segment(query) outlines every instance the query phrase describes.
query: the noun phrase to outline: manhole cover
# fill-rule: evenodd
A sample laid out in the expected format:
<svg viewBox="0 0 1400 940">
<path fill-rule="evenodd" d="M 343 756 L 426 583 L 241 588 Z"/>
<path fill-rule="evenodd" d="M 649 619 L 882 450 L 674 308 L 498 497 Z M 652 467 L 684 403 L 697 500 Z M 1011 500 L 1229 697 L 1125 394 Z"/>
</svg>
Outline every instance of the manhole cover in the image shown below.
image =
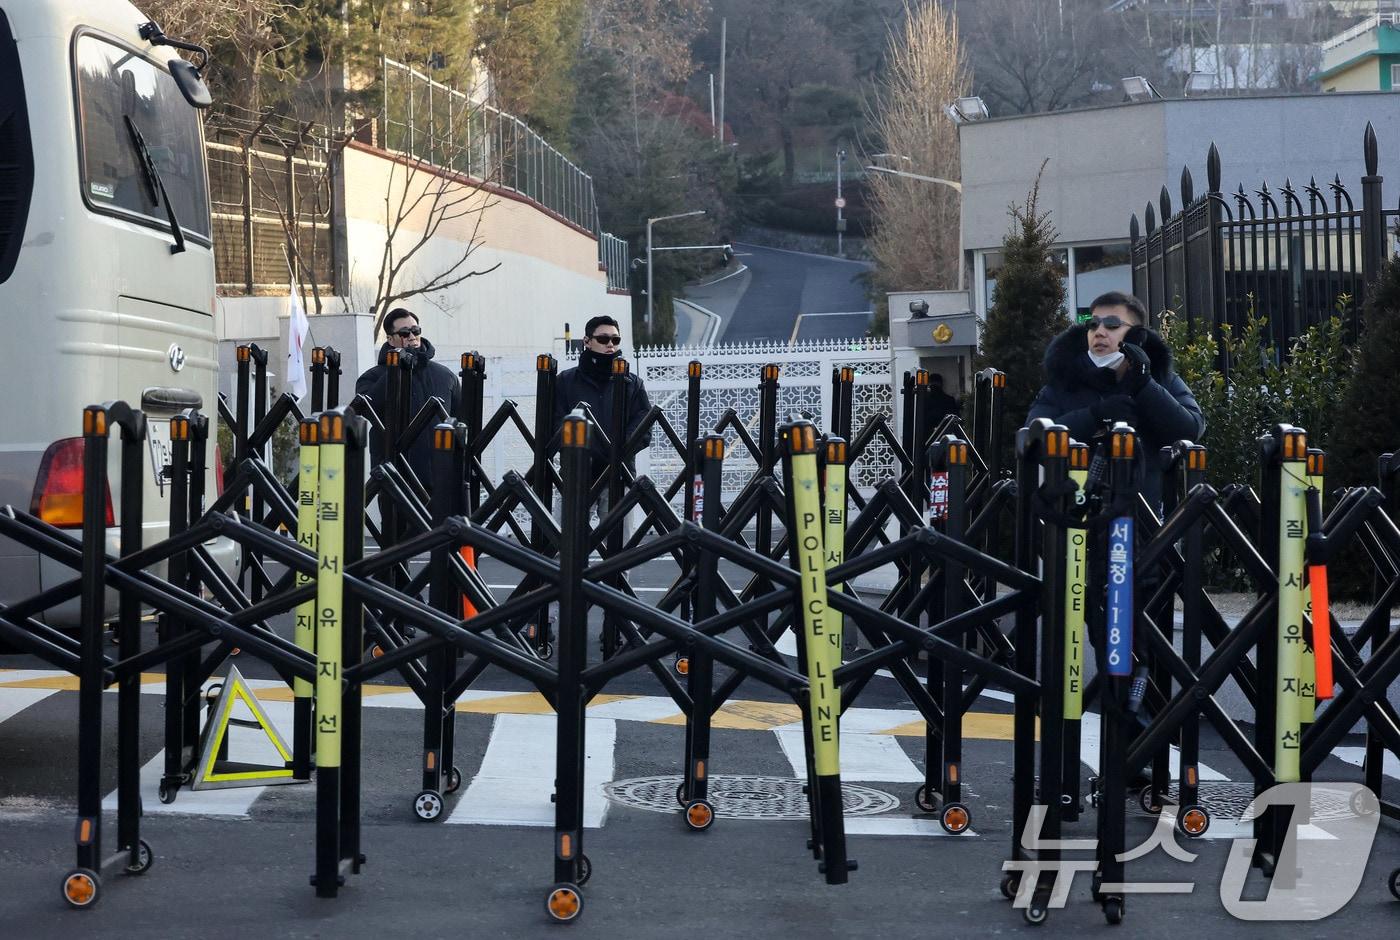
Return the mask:
<svg viewBox="0 0 1400 940">
<path fill-rule="evenodd" d="M 804 781 L 799 779 L 750 775 L 716 775 L 709 778 L 708 797 L 718 815 L 728 818 L 773 819 L 806 819 L 808 815 L 807 797 L 802 791 Z M 676 813 L 682 811 L 675 794 L 684 780 L 679 774 L 614 781 L 605 785 L 605 794 L 611 800 L 622 805 L 653 812 Z M 876 815 L 897 809 L 901 802 L 892 794 L 865 786 L 842 784 L 843 807 L 845 816 L 865 816 Z"/>
<path fill-rule="evenodd" d="M 1245 811 L 1254 797 L 1254 786 L 1251 782 L 1215 781 L 1210 782 L 1202 781 L 1198 788 L 1199 803 L 1208 809 L 1213 817 L 1242 820 L 1253 819 L 1253 814 L 1245 818 Z M 1317 820 L 1345 819 L 1375 811 L 1373 806 L 1368 806 L 1363 797 L 1353 806 L 1353 791 L 1349 789 L 1331 789 L 1322 784 L 1314 784 L 1311 795 L 1311 818 Z M 1178 786 L 1174 783 L 1168 788 L 1167 797 L 1172 804 L 1178 801 Z M 1137 803 L 1137 791 L 1129 793 L 1130 802 Z"/>
</svg>

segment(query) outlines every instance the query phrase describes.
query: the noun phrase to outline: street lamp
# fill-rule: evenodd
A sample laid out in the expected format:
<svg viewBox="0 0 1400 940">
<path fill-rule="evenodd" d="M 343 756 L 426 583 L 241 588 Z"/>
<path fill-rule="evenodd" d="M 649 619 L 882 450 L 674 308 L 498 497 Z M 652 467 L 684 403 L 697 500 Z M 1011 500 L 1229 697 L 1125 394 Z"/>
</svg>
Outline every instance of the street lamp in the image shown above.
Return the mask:
<svg viewBox="0 0 1400 940">
<path fill-rule="evenodd" d="M 695 210 L 688 212 L 652 218 L 648 218 L 646 228 L 647 250 L 647 299 L 645 323 L 649 336 L 652 329 L 653 315 L 653 300 L 652 227 L 654 223 L 664 221 L 695 216 L 704 215 L 706 210 Z"/>
<path fill-rule="evenodd" d="M 962 184 L 958 181 L 873 165 L 867 165 L 864 169 L 871 172 L 882 173 L 942 185 L 952 189 L 962 196 Z M 964 267 L 961 219 L 959 219 L 959 238 L 957 258 L 958 276 L 958 290 L 964 290 Z M 908 161 L 909 158 L 896 154 L 875 154 L 874 157 L 892 157 Z"/>
</svg>

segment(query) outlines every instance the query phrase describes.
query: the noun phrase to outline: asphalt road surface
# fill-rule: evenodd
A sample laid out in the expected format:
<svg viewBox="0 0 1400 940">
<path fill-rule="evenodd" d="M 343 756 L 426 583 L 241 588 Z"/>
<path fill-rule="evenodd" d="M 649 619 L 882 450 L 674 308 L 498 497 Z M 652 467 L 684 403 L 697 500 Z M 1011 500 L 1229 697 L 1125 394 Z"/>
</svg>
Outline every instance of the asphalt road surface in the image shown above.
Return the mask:
<svg viewBox="0 0 1400 940">
<path fill-rule="evenodd" d="M 687 287 L 685 297 L 718 314 L 725 322 L 719 338 L 724 343 L 771 341 L 787 342 L 792 336 L 800 315 L 804 317 L 802 337 L 806 338 L 821 314 L 858 314 L 838 321 L 852 338 L 863 336 L 871 307 L 862 276 L 872 268 L 869 263 L 807 253 L 735 243 L 735 252 L 747 270 L 740 274 Z M 809 335 L 828 337 L 830 332 L 817 332 Z"/>
<path fill-rule="evenodd" d="M 457 764 L 464 783 L 436 822 L 421 822 L 411 810 L 420 782 L 422 707 L 398 680 L 374 686 L 365 697 L 363 839 L 367 863 L 335 900 L 318 900 L 306 880 L 313 866 L 314 790 L 303 785 L 182 793 L 171 806 L 156 801 L 152 771 L 160 767 L 161 694 L 154 682 L 142 698 L 143 836 L 153 847 L 156 862 L 144 877 L 107 875 L 100 904 L 86 912 L 68 911 L 59 898 L 59 878 L 72 864 L 77 696 L 74 679 L 19 656 L 0 661 L 0 937 L 380 937 L 541 936 L 552 928 L 542 904 L 550 883 L 554 720 L 549 705 L 518 678 L 489 669 L 457 705 Z M 589 709 L 585 850 L 593 863 L 582 918 L 568 929 L 585 937 L 648 938 L 682 933 L 716 937 L 927 937 L 1001 935 L 1039 929 L 1055 936 L 1106 928 L 1083 873 L 1045 928 L 1030 928 L 997 891 L 1013 838 L 1010 821 L 1011 752 L 1008 696 L 994 689 L 979 697 L 965 723 L 964 800 L 972 814 L 972 832 L 952 838 L 913 803 L 925 766 L 923 723 L 889 674 L 876 676 L 843 718 L 841 740 L 851 856 L 860 862 L 848 885 L 827 886 L 805 844 L 810 830 L 802 815 L 800 716 L 791 700 L 748 679 L 716 718 L 710 773 L 720 818 L 707 833 L 688 832 L 671 795 L 682 766 L 683 718 L 657 677 L 643 670 L 611 683 Z M 1176 861 L 1159 850 L 1128 866 L 1137 883 L 1194 883 L 1190 896 L 1146 894 L 1130 897 L 1125 927 L 1133 936 L 1177 940 L 1184 935 L 1267 937 L 1300 927 L 1307 936 L 1393 936 L 1400 913 L 1384 882 L 1400 859 L 1395 823 L 1382 821 L 1365 878 L 1351 903 L 1325 921 L 1300 925 L 1245 924 L 1228 914 L 1217 894 L 1247 786 L 1242 766 L 1208 727 L 1204 730 L 1202 789 L 1216 817 L 1206 838 L 1185 844 L 1194 860 Z M 233 659 L 285 735 L 290 703 L 270 670 L 245 654 Z M 674 562 L 660 559 L 636 568 L 631 583 L 643 600 L 655 600 L 677 576 Z M 269 748 L 258 729 L 237 728 L 229 757 L 257 761 Z M 497 560 L 484 559 L 480 571 L 502 598 L 517 577 Z M 1156 819 L 1129 806 L 1129 846 L 1152 836 Z M 1359 780 L 1358 768 L 1333 758 L 1318 779 Z M 1095 816 L 1087 811 L 1066 835 L 1092 838 Z M 1086 757 L 1097 749 L 1097 728 L 1087 720 L 1082 731 Z M 115 788 L 113 752 L 104 758 L 103 792 Z M 108 693 L 104 702 L 111 742 L 116 698 Z M 596 661 L 599 621 L 594 613 L 589 649 Z M 725 564 L 723 574 L 737 588 L 743 573 Z M 1262 895 L 1265 883 L 1255 873 L 1248 889 Z M 109 817 L 105 836 L 110 849 L 116 836 Z"/>
</svg>

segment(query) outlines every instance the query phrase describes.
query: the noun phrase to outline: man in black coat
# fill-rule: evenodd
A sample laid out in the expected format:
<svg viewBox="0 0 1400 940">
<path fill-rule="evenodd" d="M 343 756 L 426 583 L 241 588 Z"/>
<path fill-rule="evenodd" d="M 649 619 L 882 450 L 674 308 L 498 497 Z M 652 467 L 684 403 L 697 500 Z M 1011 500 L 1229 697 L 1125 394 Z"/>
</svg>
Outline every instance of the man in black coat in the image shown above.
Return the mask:
<svg viewBox="0 0 1400 940">
<path fill-rule="evenodd" d="M 577 367 L 562 371 L 556 379 L 552 428 L 557 432 L 566 416 L 582 402 L 588 405 L 604 434 L 611 438 L 614 433 L 612 378 L 613 363 L 620 353 L 621 335 L 616 320 L 608 316 L 596 316 L 586 321 L 585 339 Z M 625 431 L 621 445 L 631 438 L 651 407 L 643 382 L 634 372 L 626 375 L 627 390 L 623 407 Z M 591 436 L 590 449 L 593 455 L 591 474 L 595 478 L 607 468 L 610 453 L 597 434 Z M 636 453 L 650 444 L 651 436 L 649 430 L 625 456 L 629 468 Z"/>
<path fill-rule="evenodd" d="M 1136 297 L 1112 291 L 1093 300 L 1090 320 L 1070 327 L 1052 341 L 1043 359 L 1047 382 L 1030 407 L 1027 422 L 1043 416 L 1067 427 L 1073 439 L 1088 443 L 1104 428 L 1118 421 L 1127 422 L 1139 435 L 1139 463 L 1147 468 L 1140 477 L 1141 491 L 1151 506 L 1161 507 L 1162 476 L 1156 460 L 1160 448 L 1182 439 L 1200 442 L 1205 426 L 1200 407 L 1181 378 L 1174 372 L 1171 353 L 1162 338 L 1147 326 L 1147 310 Z"/>
<path fill-rule="evenodd" d="M 949 415 L 956 415 L 962 413 L 957 399 L 946 392 L 944 376 L 940 373 L 935 372 L 930 375 L 930 391 L 928 400 L 930 429 L 934 429 Z"/>
<path fill-rule="evenodd" d="M 383 326 L 386 341 L 379 351 L 376 365 L 362 374 L 356 382 L 356 393 L 367 397 L 382 421 L 389 422 L 389 370 L 385 362 L 389 350 L 399 350 L 401 367 L 409 370 L 409 421 L 413 418 L 430 398 L 436 396 L 442 400 L 450 415 L 456 415 L 460 393 L 458 376 L 449 368 L 433 360 L 435 353 L 433 345 L 423 336 L 418 316 L 405 308 L 395 308 L 384 317 Z M 406 450 L 408 464 L 425 488 L 431 488 L 432 423 Z M 371 460 L 376 465 L 383 460 L 386 451 L 382 433 L 372 431 L 370 438 Z"/>
</svg>

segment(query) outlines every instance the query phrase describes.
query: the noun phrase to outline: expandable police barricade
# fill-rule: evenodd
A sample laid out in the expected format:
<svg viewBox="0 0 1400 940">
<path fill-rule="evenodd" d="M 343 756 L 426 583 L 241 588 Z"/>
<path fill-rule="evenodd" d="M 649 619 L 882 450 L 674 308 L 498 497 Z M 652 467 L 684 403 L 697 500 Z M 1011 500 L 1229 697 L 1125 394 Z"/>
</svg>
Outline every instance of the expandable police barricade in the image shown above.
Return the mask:
<svg viewBox="0 0 1400 940">
<path fill-rule="evenodd" d="M 1367 721 L 1368 747 L 1400 749 L 1400 729 L 1384 693 L 1400 671 L 1400 643 L 1387 630 L 1400 556 L 1400 534 L 1384 506 L 1394 495 L 1395 461 L 1382 462 L 1384 490 L 1356 488 L 1322 516 L 1322 455 L 1308 452 L 1303 432 L 1281 425 L 1263 442 L 1259 552 L 1202 479 L 1206 454 L 1186 441 L 1167 451 L 1167 516 L 1159 520 L 1133 486 L 1137 436 L 1121 425 L 1103 438 L 1098 459 L 1047 421 L 1020 433 L 1014 481 L 1001 480 L 990 436 L 987 459 L 954 435 L 931 438 L 912 377 L 906 479 L 886 482 L 845 528 L 847 447 L 803 420 L 776 428 L 777 368 L 772 369 L 754 452 L 783 478 L 757 474 L 727 512 L 718 498 L 726 442 L 719 433 L 701 438 L 691 458 L 692 519 L 680 520 L 651 480 L 631 477 L 612 438 L 609 475 L 589 481 L 589 437 L 602 433 L 579 411 L 558 432 L 561 520 L 556 524 L 533 482 L 550 481 L 553 468 L 492 483 L 479 470 L 484 431 L 477 393 L 450 423 L 440 408 L 405 417 L 400 381 L 390 446 L 405 449 L 417 424 L 434 436 L 431 502 L 399 460 L 377 468 L 372 484 L 392 505 L 396 538 L 363 558 L 365 419 L 342 409 L 301 421 L 302 456 L 296 502 L 253 454 L 239 463 L 240 484 L 262 499 L 253 525 L 226 514 L 231 497 L 198 514 L 208 423 L 194 413 L 173 422 L 171 538 L 142 549 L 139 530 L 143 416 L 118 402 L 85 411 L 85 515 L 82 541 L 10 508 L 0 516 L 0 532 L 81 571 L 77 581 L 0 612 L 0 626 L 80 675 L 78 866 L 63 881 L 69 904 L 90 906 L 108 863 L 144 872 L 152 857 L 139 832 L 136 696 L 141 669 L 167 662 L 167 695 L 186 704 L 233 644 L 270 663 L 294 686 L 297 718 L 292 774 L 307 776 L 315 740 L 318 796 L 315 889 L 329 898 L 364 861 L 359 845 L 360 687 L 397 668 L 425 703 L 423 787 L 414 804 L 421 817 L 434 818 L 461 778 L 452 765 L 454 701 L 489 664 L 532 682 L 558 710 L 554 880 L 545 908 L 557 921 L 577 918 L 591 867 L 581 845 L 584 705 L 612 679 L 643 666 L 662 676 L 687 718 L 681 798 L 690 829 L 709 828 L 710 716 L 749 677 L 793 695 L 803 712 L 815 854 L 831 884 L 848 875 L 840 801 L 836 721 L 879 667 L 891 669 L 930 724 L 921 806 L 938 808 L 948 831 L 964 831 L 972 814 L 961 802 L 961 714 L 988 681 L 1014 693 L 1013 847 L 1002 891 L 1021 898 L 1032 923 L 1045 920 L 1062 826 L 1078 817 L 1077 723 L 1091 700 L 1100 702 L 1101 771 L 1090 792 L 1098 811 L 1094 895 L 1112 923 L 1124 916 L 1124 789 L 1133 769 L 1153 765 L 1142 806 L 1160 809 L 1167 795 L 1166 743 L 1180 738 L 1177 828 L 1197 836 L 1210 824 L 1196 772 L 1200 716 L 1211 720 L 1262 791 L 1279 780 L 1305 779 L 1359 721 Z M 1326 611 L 1325 563 L 1359 537 L 1389 586 L 1353 641 Z M 1230 630 L 1200 588 L 1201 550 L 1208 530 L 1244 562 L 1260 587 L 1260 603 Z M 98 791 L 102 688 L 118 682 L 118 856 L 102 857 Z M 275 584 L 265 568 L 262 599 L 249 599 L 202 555 L 200 544 L 217 533 L 289 569 Z M 122 428 L 122 557 L 102 556 L 106 443 L 111 427 Z M 640 603 L 625 581 L 629 568 L 668 552 L 683 562 L 683 574 L 656 607 Z M 1012 509 L 1015 538 L 1011 564 L 973 547 L 972 491 L 984 500 L 981 519 Z M 84 628 L 76 650 L 49 637 L 32 616 L 81 590 Z M 544 663 L 513 627 L 553 602 L 560 606 L 557 665 Z M 882 608 L 865 604 L 839 586 L 893 560 L 903 581 Z M 522 587 L 498 604 L 460 552 L 485 552 L 520 573 Z M 1257 715 L 1253 743 L 1210 697 L 1231 674 L 1253 695 Z M 1256 821 L 1258 866 L 1286 874 L 1287 821 L 1267 812 Z M 188 776 L 189 709 L 167 710 L 167 740 L 178 742 L 161 793 Z M 615 623 L 617 645 L 590 663 L 586 641 L 587 607 L 596 605 Z M 102 650 L 103 587 L 120 590 L 119 659 Z M 930 505 L 926 473 L 947 473 L 948 506 L 935 526 L 924 524 Z M 765 512 L 780 513 L 784 531 L 742 545 L 740 527 Z M 587 514 L 602 485 L 623 480 L 621 497 L 592 529 Z M 640 506 L 655 539 L 617 539 L 623 515 Z M 140 605 L 163 616 L 158 646 L 140 650 Z M 867 637 L 873 649 L 842 663 L 843 620 Z M 775 638 L 797 625 L 800 672 L 775 652 Z M 495 532 L 514 506 L 531 516 L 532 536 Z M 749 573 L 749 584 L 737 593 L 716 572 L 721 557 Z M 690 667 L 684 689 L 657 663 L 684 650 Z M 1177 654 L 1169 627 L 1173 594 L 1183 600 L 1183 651 Z M 265 626 L 275 613 L 298 611 L 292 641 Z M 1100 667 L 1093 683 L 1082 684 L 1086 643 Z M 921 650 L 930 660 L 922 686 L 907 663 Z M 1315 627 L 1304 617 L 1303 579 L 1310 578 Z M 427 553 L 426 573 L 411 579 L 403 564 Z M 895 541 L 875 537 L 893 517 L 904 531 Z M 378 637 L 380 656 L 366 659 L 366 627 Z M 145 569 L 169 559 L 168 584 Z M 995 624 L 1004 615 L 1014 619 L 1009 640 Z M 1052 848 L 1022 844 L 1032 830 Z M 473 508 L 472 479 L 487 498 Z M 748 646 L 724 637 L 739 628 Z M 716 687 L 716 664 L 731 671 Z M 1215 649 L 1202 662 L 1202 637 Z"/>
</svg>

